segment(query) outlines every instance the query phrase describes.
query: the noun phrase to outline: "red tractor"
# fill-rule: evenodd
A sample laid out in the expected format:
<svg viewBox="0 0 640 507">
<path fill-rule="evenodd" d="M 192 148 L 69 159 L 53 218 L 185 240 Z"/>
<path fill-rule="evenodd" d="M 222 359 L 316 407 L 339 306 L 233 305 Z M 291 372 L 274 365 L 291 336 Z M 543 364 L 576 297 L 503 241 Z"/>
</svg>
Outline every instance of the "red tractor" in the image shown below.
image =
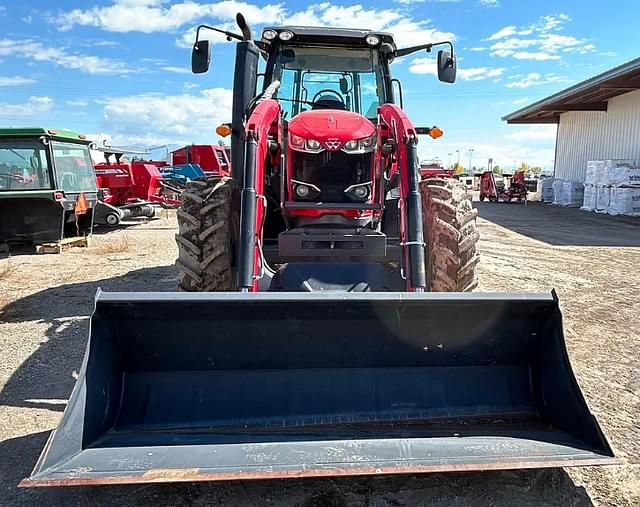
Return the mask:
<svg viewBox="0 0 640 507">
<path fill-rule="evenodd" d="M 418 131 L 397 103 L 389 68 L 391 60 L 434 47 L 434 43 L 398 50 L 391 35 L 368 30 L 300 27 L 267 28 L 255 42 L 243 17 L 237 16 L 242 35 L 222 31 L 237 42 L 233 100 L 231 177 L 206 177 L 187 184 L 177 216 L 181 293 L 98 293 L 83 368 L 62 420 L 24 486 L 39 486 L 282 478 L 506 469 L 614 463 L 613 453 L 579 391 L 565 350 L 559 304 L 556 295 L 468 294 L 476 283 L 476 212 L 463 184 L 448 177 L 421 178 L 417 153 Z M 198 36 L 192 54 L 192 69 L 199 74 L 209 67 L 210 44 Z M 438 53 L 438 75 L 444 82 L 453 82 L 457 67 L 452 50 Z M 260 56 L 265 57 L 264 88 L 256 92 Z"/>
<path fill-rule="evenodd" d="M 192 144 L 180 148 L 171 152 L 171 161 L 173 165 L 194 164 L 198 164 L 207 176 L 229 176 L 231 171 L 230 162 L 224 146 L 218 145 L 198 145 Z"/>
<path fill-rule="evenodd" d="M 104 152 L 105 162 L 93 164 L 101 198 L 96 209 L 94 221 L 98 224 L 114 226 L 119 224 L 123 220 L 140 217 L 154 217 L 156 204 L 174 207 L 179 206 L 179 201 L 172 196 L 164 195 L 164 178 L 158 167 L 167 166 L 166 162 L 137 160 L 130 161 L 121 159 L 125 153 L 136 153 L 131 151 L 112 147 L 99 147 L 98 150 Z"/>
<path fill-rule="evenodd" d="M 519 202 L 523 201 L 526 205 L 527 199 L 527 189 L 525 183 L 525 173 L 521 171 L 516 172 L 509 180 L 509 185 L 506 189 L 503 182 L 496 182 L 493 171 L 487 171 L 481 174 L 480 185 L 480 202 L 486 199 L 491 202 L 510 202 L 515 199 Z"/>
</svg>

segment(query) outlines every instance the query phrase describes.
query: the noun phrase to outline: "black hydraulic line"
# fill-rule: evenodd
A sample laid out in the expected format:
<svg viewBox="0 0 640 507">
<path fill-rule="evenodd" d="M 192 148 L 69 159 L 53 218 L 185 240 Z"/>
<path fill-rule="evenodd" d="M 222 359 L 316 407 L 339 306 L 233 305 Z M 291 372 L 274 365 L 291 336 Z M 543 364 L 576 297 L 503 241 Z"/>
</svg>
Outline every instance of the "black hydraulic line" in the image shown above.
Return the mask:
<svg viewBox="0 0 640 507">
<path fill-rule="evenodd" d="M 417 289 L 426 289 L 426 276 L 423 223 L 423 213 L 420 193 L 419 188 L 419 178 L 417 146 L 417 139 L 409 138 L 406 145 L 407 159 L 407 176 L 408 184 L 406 202 L 407 223 L 406 246 L 408 250 L 409 271 L 411 286 Z"/>
<path fill-rule="evenodd" d="M 254 133 L 249 130 L 245 142 L 244 171 L 243 186 L 241 197 L 240 225 L 238 251 L 238 263 L 237 268 L 239 289 L 252 289 L 254 282 L 256 215 L 257 196 L 255 188 L 257 140 Z"/>
</svg>

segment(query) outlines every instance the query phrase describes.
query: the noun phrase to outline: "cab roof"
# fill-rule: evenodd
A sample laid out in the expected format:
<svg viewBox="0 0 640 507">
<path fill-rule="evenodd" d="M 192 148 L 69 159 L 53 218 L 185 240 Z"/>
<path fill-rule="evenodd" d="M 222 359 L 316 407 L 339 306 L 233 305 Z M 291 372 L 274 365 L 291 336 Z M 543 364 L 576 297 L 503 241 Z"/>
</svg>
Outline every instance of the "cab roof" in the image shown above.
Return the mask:
<svg viewBox="0 0 640 507">
<path fill-rule="evenodd" d="M 57 129 L 38 127 L 6 127 L 4 128 L 0 128 L 0 138 L 7 137 L 26 137 L 47 136 L 56 139 L 86 144 L 91 142 L 87 139 L 85 135 L 72 131 L 64 129 Z"/>
<path fill-rule="evenodd" d="M 332 27 L 282 26 L 277 27 L 265 27 L 262 31 L 273 30 L 277 32 L 288 31 L 294 34 L 293 38 L 285 43 L 288 44 L 304 43 L 315 44 L 342 45 L 354 47 L 369 47 L 365 40 L 366 36 L 371 35 L 375 35 L 379 37 L 382 43 L 389 43 L 396 49 L 395 41 L 392 34 L 385 32 L 381 32 L 365 29 L 336 28 Z"/>
</svg>

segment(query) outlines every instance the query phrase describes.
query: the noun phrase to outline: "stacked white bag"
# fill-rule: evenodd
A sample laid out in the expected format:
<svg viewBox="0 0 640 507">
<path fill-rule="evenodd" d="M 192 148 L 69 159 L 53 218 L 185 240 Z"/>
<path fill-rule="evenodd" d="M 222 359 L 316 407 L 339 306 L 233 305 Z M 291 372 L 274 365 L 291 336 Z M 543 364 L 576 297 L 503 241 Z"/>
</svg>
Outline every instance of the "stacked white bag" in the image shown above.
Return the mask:
<svg viewBox="0 0 640 507">
<path fill-rule="evenodd" d="M 539 180 L 539 185 L 541 184 L 542 189 L 539 192 L 540 200 L 546 203 L 551 203 L 554 201 L 554 197 L 553 178 L 545 178 Z"/>
<path fill-rule="evenodd" d="M 582 183 L 571 181 L 564 181 L 562 191 L 561 198 L 559 204 L 566 207 L 580 207 L 581 204 L 583 204 L 584 194 L 584 187 Z"/>
<path fill-rule="evenodd" d="M 563 199 L 563 195 L 564 181 L 560 179 L 554 179 L 552 183 L 553 195 L 553 200 L 552 204 L 556 205 L 560 205 Z"/>
<path fill-rule="evenodd" d="M 637 217 L 640 216 L 640 188 L 636 188 L 616 186 L 617 187 L 611 187 L 609 204 L 607 210 L 608 213 L 612 215 L 624 215 Z"/>
<path fill-rule="evenodd" d="M 602 161 L 588 161 L 587 164 L 586 176 L 584 184 L 584 192 L 582 210 L 588 211 L 592 211 L 596 210 L 596 203 L 597 193 L 596 186 L 600 169 L 602 165 Z"/>
<path fill-rule="evenodd" d="M 634 205 L 634 192 L 620 191 L 616 189 L 640 187 L 640 167 L 634 167 L 634 161 L 626 159 L 610 159 L 606 160 L 596 160 L 588 161 L 584 186 L 583 205 L 581 209 L 589 211 L 594 210 L 599 213 L 626 214 L 637 217 Z"/>
<path fill-rule="evenodd" d="M 632 160 L 618 160 L 611 163 L 607 167 L 608 182 L 611 187 L 609 204 L 607 212 L 612 215 L 626 215 L 635 217 L 640 216 L 640 167 L 635 167 Z"/>
</svg>

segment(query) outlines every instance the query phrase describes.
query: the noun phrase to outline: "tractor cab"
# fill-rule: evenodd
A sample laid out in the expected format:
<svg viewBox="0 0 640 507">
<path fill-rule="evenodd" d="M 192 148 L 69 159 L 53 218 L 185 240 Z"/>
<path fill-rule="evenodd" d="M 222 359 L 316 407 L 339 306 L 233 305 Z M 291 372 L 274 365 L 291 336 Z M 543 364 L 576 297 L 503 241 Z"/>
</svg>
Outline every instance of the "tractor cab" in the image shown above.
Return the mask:
<svg viewBox="0 0 640 507">
<path fill-rule="evenodd" d="M 17 243 L 38 244 L 56 242 L 65 238 L 89 235 L 92 229 L 93 213 L 97 198 L 97 185 L 89 149 L 90 142 L 82 135 L 70 131 L 39 128 L 0 128 L 0 243 Z"/>
</svg>

